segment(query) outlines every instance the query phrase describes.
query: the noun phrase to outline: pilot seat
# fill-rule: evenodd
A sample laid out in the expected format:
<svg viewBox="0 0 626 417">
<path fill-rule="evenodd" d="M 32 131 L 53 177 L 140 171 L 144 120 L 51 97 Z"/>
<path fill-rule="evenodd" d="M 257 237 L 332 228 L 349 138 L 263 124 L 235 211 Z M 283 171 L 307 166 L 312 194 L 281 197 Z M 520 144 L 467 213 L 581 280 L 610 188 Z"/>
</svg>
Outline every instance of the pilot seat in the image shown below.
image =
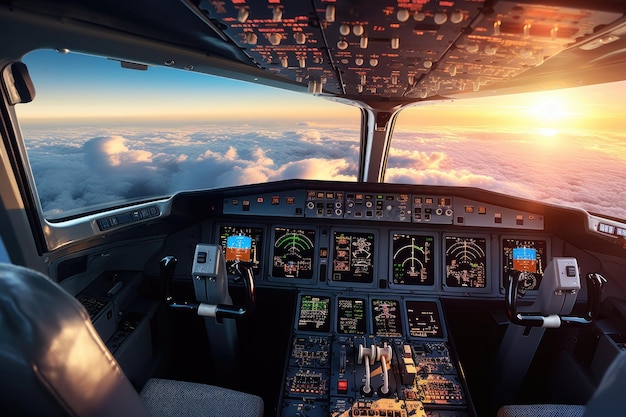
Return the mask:
<svg viewBox="0 0 626 417">
<path fill-rule="evenodd" d="M 210 385 L 161 379 L 149 379 L 140 394 L 135 390 L 94 328 L 84 307 L 73 297 L 54 282 L 36 271 L 9 264 L 0 264 L 0 377 L 0 390 L 2 397 L 0 404 L 0 415 L 13 416 L 72 416 L 89 417 L 112 416 L 244 416 L 259 417 L 263 415 L 263 400 L 258 396 Z"/>
</svg>

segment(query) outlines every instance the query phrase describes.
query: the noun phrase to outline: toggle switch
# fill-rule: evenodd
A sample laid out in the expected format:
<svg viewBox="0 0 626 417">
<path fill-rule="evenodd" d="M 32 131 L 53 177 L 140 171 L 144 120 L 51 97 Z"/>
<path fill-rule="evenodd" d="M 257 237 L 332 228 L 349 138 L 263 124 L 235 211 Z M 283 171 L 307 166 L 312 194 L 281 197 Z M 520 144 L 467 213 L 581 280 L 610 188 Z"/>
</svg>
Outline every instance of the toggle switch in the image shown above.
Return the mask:
<svg viewBox="0 0 626 417">
<path fill-rule="evenodd" d="M 282 21 L 283 13 L 283 6 L 275 6 L 273 9 L 273 10 L 272 20 L 275 22 L 280 22 Z"/>
<path fill-rule="evenodd" d="M 326 7 L 325 14 L 325 18 L 327 22 L 331 23 L 335 22 L 335 20 L 336 10 L 334 5 L 329 5 Z"/>
<path fill-rule="evenodd" d="M 245 23 L 248 19 L 250 11 L 249 7 L 241 7 L 238 9 L 238 13 L 237 20 L 241 23 Z"/>
</svg>

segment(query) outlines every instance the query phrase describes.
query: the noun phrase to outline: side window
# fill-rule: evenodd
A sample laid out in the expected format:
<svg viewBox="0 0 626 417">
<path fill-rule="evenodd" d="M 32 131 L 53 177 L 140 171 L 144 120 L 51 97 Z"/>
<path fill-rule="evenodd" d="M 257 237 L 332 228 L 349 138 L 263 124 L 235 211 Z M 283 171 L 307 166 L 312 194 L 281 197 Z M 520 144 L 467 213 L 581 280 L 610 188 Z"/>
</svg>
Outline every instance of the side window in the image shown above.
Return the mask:
<svg viewBox="0 0 626 417">
<path fill-rule="evenodd" d="M 37 91 L 35 100 L 17 109 L 25 143 L 44 217 L 51 221 L 88 212 L 171 195 L 179 191 L 216 188 L 291 179 L 357 180 L 360 113 L 357 108 L 324 100 L 305 93 L 291 92 L 249 83 L 163 67 L 149 67 L 144 71 L 123 69 L 118 61 L 73 53 L 61 54 L 54 51 L 37 50 L 23 57 Z"/>
</svg>

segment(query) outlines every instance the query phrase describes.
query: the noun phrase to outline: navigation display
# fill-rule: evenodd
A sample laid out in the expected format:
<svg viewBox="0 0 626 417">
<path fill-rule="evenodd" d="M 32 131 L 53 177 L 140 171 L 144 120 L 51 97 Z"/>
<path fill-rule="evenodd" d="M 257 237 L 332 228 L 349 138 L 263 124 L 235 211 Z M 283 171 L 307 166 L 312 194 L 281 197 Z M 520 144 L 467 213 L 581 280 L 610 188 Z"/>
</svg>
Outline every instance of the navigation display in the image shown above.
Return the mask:
<svg viewBox="0 0 626 417">
<path fill-rule="evenodd" d="M 394 233 L 392 237 L 393 247 L 393 274 L 392 278 L 394 284 L 413 285 L 423 285 L 430 286 L 434 285 L 434 263 L 432 254 L 432 250 L 434 242 L 434 236 L 425 236 L 413 234 L 398 233 Z"/>
<path fill-rule="evenodd" d="M 358 298 L 338 297 L 337 333 L 362 335 L 366 333 L 366 300 L 362 298 Z"/>
<path fill-rule="evenodd" d="M 374 333 L 377 336 L 398 337 L 402 336 L 402 329 L 399 303 L 397 300 L 383 299 L 372 299 L 372 310 Z"/>
<path fill-rule="evenodd" d="M 527 271 L 531 274 L 524 274 L 525 279 L 520 285 L 525 290 L 535 290 L 539 287 L 547 261 L 547 244 L 545 240 L 522 239 L 511 239 L 503 239 L 503 286 L 508 285 L 509 274 L 513 271 Z"/>
<path fill-rule="evenodd" d="M 313 278 L 313 266 L 315 247 L 315 230 L 294 229 L 279 227 L 275 227 L 274 232 L 273 251 L 272 276 L 280 278 L 309 279 Z"/>
<path fill-rule="evenodd" d="M 219 243 L 224 253 L 228 273 L 232 275 L 237 274 L 233 266 L 237 262 L 248 262 L 252 264 L 253 274 L 258 275 L 260 268 L 260 262 L 258 256 L 261 250 L 261 246 L 263 237 L 263 229 L 258 227 L 236 226 L 221 226 L 219 232 Z"/>
<path fill-rule="evenodd" d="M 375 237 L 373 233 L 363 232 L 349 232 L 333 231 L 333 239 L 334 255 L 332 269 L 332 280 L 336 281 L 362 283 L 373 283 L 374 270 L 374 249 Z"/>
<path fill-rule="evenodd" d="M 481 237 L 465 237 L 445 236 L 446 276 L 446 284 L 448 287 L 471 288 L 486 288 L 487 281 L 486 272 L 486 239 Z"/>
<path fill-rule="evenodd" d="M 411 337 L 430 338 L 443 338 L 443 331 L 438 309 L 436 303 L 431 301 L 425 301 L 407 300 L 406 304 L 408 320 L 409 333 Z"/>
<path fill-rule="evenodd" d="M 330 297 L 324 296 L 301 295 L 300 300 L 300 310 L 297 324 L 298 330 L 303 331 L 326 332 L 330 332 Z"/>
</svg>

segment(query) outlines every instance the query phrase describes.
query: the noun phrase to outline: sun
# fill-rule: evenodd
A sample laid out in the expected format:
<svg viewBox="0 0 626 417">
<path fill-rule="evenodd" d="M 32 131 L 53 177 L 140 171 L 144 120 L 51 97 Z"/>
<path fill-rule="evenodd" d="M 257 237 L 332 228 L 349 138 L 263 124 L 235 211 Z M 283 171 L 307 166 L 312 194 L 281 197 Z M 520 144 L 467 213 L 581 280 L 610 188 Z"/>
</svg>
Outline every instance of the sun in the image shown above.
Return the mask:
<svg viewBox="0 0 626 417">
<path fill-rule="evenodd" d="M 565 99 L 552 95 L 545 97 L 535 97 L 533 101 L 529 100 L 526 112 L 528 117 L 542 124 L 542 126 L 550 126 L 559 125 L 572 119 L 575 115 Z"/>
<path fill-rule="evenodd" d="M 559 129 L 540 127 L 542 128 L 537 129 L 537 133 L 543 137 L 546 138 L 554 138 L 559 133 Z"/>
</svg>

